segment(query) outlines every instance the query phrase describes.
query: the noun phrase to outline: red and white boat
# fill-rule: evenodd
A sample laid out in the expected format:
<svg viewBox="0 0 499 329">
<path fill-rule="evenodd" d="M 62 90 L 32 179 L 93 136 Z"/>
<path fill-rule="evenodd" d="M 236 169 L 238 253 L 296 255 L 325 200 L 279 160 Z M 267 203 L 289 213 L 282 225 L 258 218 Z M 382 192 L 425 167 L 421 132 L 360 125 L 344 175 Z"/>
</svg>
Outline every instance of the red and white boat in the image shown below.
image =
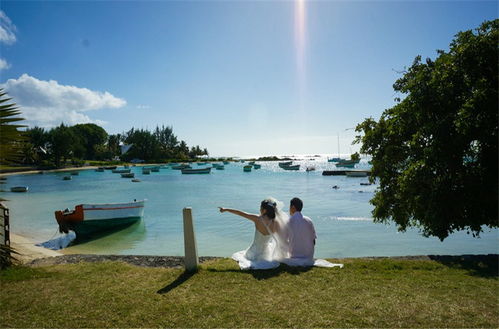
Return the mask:
<svg viewBox="0 0 499 329">
<path fill-rule="evenodd" d="M 98 232 L 121 228 L 138 221 L 143 217 L 145 200 L 126 203 L 92 204 L 84 204 L 76 205 L 73 211 L 68 209 L 61 211 L 55 211 L 55 217 L 59 225 L 59 232 L 68 233 L 70 229 L 80 236 Z"/>
</svg>

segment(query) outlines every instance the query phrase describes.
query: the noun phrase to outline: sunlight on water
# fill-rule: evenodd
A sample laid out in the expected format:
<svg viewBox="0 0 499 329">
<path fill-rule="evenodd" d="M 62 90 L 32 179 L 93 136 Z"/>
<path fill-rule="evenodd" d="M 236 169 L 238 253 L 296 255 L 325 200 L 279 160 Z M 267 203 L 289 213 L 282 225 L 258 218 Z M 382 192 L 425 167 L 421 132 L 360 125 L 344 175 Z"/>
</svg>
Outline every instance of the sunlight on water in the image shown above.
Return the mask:
<svg viewBox="0 0 499 329">
<path fill-rule="evenodd" d="M 218 206 L 231 207 L 254 213 L 258 212 L 260 201 L 270 195 L 284 202 L 286 212 L 289 200 L 296 195 L 304 201 L 304 213 L 313 219 L 318 237 L 316 253 L 319 257 L 376 256 L 431 254 L 498 253 L 498 230 L 486 231 L 480 239 L 475 239 L 463 232 L 457 233 L 442 242 L 435 238 L 424 238 L 414 229 L 400 234 L 394 225 L 377 224 L 372 222 L 370 200 L 374 194 L 377 185 L 361 186 L 360 182 L 366 182 L 368 178 L 351 178 L 344 176 L 321 176 L 322 170 L 334 168 L 334 164 L 326 162 L 326 158 L 307 159 L 295 162 L 301 164 L 300 171 L 285 171 L 278 167 L 278 162 L 261 162 L 263 168 L 247 173 L 243 172 L 243 163 L 232 163 L 225 166 L 225 170 L 214 170 L 208 175 L 183 175 L 177 170 L 165 169 L 143 176 L 139 167 L 131 169 L 142 182 L 134 183 L 108 171 L 101 173 L 90 170 L 81 172 L 70 181 L 63 181 L 64 173 L 54 173 L 42 175 L 18 175 L 9 177 L 5 186 L 29 185 L 29 193 L 2 193 L 1 197 L 9 200 L 12 231 L 32 238 L 39 243 L 60 238 L 53 211 L 72 207 L 81 203 L 127 202 L 136 199 L 147 199 L 143 220 L 125 229 L 92 241 L 88 241 L 66 248 L 66 252 L 76 253 L 176 255 L 183 255 L 182 209 L 188 206 L 193 208 L 199 255 L 230 256 L 233 252 L 247 248 L 253 239 L 254 228 L 248 220 L 225 213 L 219 214 Z M 318 169 L 313 172 L 305 172 L 306 166 L 313 165 Z M 368 168 L 367 162 L 362 160 L 358 168 Z M 51 241 L 55 244 L 65 241 Z M 331 189 L 335 184 L 339 189 Z"/>
</svg>

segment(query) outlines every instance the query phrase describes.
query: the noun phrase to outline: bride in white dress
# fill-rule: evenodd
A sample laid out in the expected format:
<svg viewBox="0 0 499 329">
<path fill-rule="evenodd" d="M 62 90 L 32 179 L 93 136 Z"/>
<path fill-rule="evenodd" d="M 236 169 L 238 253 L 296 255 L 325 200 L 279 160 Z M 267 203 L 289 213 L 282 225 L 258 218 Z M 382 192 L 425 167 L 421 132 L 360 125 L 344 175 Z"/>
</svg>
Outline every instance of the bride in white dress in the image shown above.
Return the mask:
<svg viewBox="0 0 499 329">
<path fill-rule="evenodd" d="M 287 228 L 287 222 L 288 216 L 281 210 L 282 206 L 278 206 L 278 201 L 272 198 L 267 198 L 261 202 L 260 209 L 260 214 L 252 214 L 235 209 L 219 207 L 221 213 L 228 212 L 245 218 L 253 222 L 255 226 L 255 234 L 253 242 L 250 247 L 245 250 L 234 253 L 231 258 L 238 262 L 241 269 L 245 270 L 252 269 L 269 269 L 276 268 L 280 265 L 280 261 L 288 257 L 288 248 L 286 240 L 280 237 L 285 236 L 285 231 Z"/>
</svg>

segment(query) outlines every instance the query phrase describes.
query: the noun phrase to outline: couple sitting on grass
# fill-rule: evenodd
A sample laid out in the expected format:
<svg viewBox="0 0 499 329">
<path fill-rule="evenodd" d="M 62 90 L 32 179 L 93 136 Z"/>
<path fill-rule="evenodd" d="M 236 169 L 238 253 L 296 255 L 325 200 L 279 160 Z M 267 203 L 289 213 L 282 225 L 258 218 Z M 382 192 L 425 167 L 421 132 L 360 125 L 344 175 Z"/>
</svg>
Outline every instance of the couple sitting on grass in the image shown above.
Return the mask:
<svg viewBox="0 0 499 329">
<path fill-rule="evenodd" d="M 254 241 L 248 249 L 234 253 L 231 257 L 238 262 L 241 269 L 245 270 L 252 269 L 270 269 L 278 267 L 282 263 L 292 266 L 344 267 L 342 264 L 334 264 L 324 260 L 313 258 L 316 236 L 315 230 L 311 219 L 301 214 L 303 203 L 299 198 L 294 198 L 290 201 L 289 216 L 282 209 L 282 203 L 272 198 L 267 198 L 261 202 L 260 209 L 260 215 L 247 213 L 239 210 L 227 208 L 219 207 L 221 213 L 228 212 L 241 216 L 253 222 L 255 226 L 255 232 Z"/>
</svg>

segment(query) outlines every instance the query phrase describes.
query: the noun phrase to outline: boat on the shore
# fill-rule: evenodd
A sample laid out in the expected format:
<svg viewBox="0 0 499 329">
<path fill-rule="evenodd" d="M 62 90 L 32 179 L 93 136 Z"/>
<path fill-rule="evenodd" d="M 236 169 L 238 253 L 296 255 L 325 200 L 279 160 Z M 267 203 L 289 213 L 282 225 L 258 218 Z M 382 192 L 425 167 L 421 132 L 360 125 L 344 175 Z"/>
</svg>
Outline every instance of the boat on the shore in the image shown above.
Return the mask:
<svg viewBox="0 0 499 329">
<path fill-rule="evenodd" d="M 181 173 L 184 174 L 208 174 L 210 173 L 212 168 L 210 167 L 206 168 L 202 168 L 198 169 L 186 168 L 181 170 Z"/>
<path fill-rule="evenodd" d="M 75 206 L 74 210 L 67 209 L 62 211 L 55 211 L 55 216 L 56 220 L 59 225 L 59 231 L 62 233 L 68 233 L 70 230 L 75 232 L 78 236 L 86 235 L 91 233 L 105 231 L 130 225 L 139 220 L 143 216 L 144 210 L 144 200 L 125 203 L 95 204 L 80 204 Z"/>
<path fill-rule="evenodd" d="M 29 188 L 28 186 L 13 186 L 15 187 L 11 187 L 10 190 L 12 192 L 26 192 L 30 189 Z"/>
</svg>

